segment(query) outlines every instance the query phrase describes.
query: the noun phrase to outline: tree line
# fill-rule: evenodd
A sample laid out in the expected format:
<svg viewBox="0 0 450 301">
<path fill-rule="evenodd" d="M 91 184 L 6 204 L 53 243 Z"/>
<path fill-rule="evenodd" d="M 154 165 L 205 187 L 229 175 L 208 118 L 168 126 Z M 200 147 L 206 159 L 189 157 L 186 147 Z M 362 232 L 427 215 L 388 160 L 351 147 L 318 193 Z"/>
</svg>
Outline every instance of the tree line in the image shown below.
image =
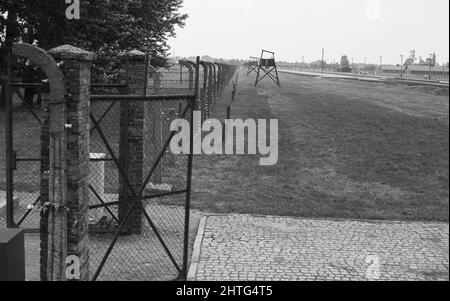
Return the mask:
<svg viewBox="0 0 450 301">
<path fill-rule="evenodd" d="M 188 15 L 179 13 L 183 0 L 80 0 L 80 12 L 81 18 L 77 20 L 67 20 L 66 15 L 67 5 L 64 0 L 0 0 L 0 70 L 4 75 L 7 54 L 12 44 L 16 41 L 22 41 L 26 43 L 35 44 L 42 48 L 47 50 L 60 45 L 69 44 L 97 53 L 102 63 L 99 67 L 98 74 L 108 77 L 108 72 L 114 70 L 113 59 L 123 52 L 136 49 L 149 53 L 152 65 L 159 66 L 165 66 L 170 49 L 166 39 L 175 36 L 176 27 L 183 27 Z"/>
</svg>

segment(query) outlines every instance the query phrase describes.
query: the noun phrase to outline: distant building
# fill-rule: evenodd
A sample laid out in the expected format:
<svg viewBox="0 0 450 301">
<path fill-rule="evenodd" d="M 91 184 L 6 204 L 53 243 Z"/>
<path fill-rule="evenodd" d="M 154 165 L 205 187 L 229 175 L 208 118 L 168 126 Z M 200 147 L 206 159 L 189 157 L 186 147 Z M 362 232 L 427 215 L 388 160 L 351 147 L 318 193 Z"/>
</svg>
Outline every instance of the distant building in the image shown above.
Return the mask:
<svg viewBox="0 0 450 301">
<path fill-rule="evenodd" d="M 353 71 L 353 69 L 352 68 L 347 66 L 348 67 L 344 67 L 336 69 L 337 72 L 348 73 L 352 73 Z"/>
<path fill-rule="evenodd" d="M 407 68 L 406 72 L 408 73 L 415 74 L 429 74 L 430 72 L 430 66 L 422 65 L 408 65 Z M 449 71 L 449 67 L 439 66 L 433 66 L 435 67 L 431 67 L 431 73 L 434 74 L 447 74 L 448 76 Z"/>
<path fill-rule="evenodd" d="M 383 73 L 394 74 L 398 74 L 402 72 L 404 73 L 406 70 L 406 66 L 401 67 L 400 65 L 383 65 L 381 69 L 381 70 Z"/>
<path fill-rule="evenodd" d="M 429 74 L 430 72 L 430 66 L 424 65 L 409 65 L 401 67 L 399 66 L 401 65 L 383 65 L 381 71 L 385 73 L 400 73 L 398 72 L 402 71 L 405 73 L 418 74 Z M 448 74 L 449 73 L 449 69 L 448 67 L 440 66 L 433 66 L 435 67 L 431 67 L 431 73 L 434 74 L 440 74 L 444 73 Z"/>
<path fill-rule="evenodd" d="M 400 65 L 395 66 L 393 65 L 385 65 L 381 67 L 381 73 L 383 74 L 395 76 L 399 77 L 402 76 L 406 78 L 415 79 L 424 79 L 442 81 L 449 81 L 449 71 L 448 67 L 444 66 L 436 66 L 432 67 L 424 65 L 411 65 L 400 67 Z"/>
</svg>

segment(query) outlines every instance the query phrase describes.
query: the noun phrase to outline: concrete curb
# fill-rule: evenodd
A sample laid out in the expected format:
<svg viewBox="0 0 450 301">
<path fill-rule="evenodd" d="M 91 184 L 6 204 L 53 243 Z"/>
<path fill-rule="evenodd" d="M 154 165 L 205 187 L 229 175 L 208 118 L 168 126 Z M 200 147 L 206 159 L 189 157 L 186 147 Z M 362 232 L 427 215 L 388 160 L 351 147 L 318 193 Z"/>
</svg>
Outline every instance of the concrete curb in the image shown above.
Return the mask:
<svg viewBox="0 0 450 301">
<path fill-rule="evenodd" d="M 206 223 L 208 217 L 206 216 L 205 216 L 201 218 L 199 225 L 198 230 L 193 249 L 193 253 L 191 263 L 188 274 L 187 281 L 195 281 L 196 273 L 197 273 L 198 265 L 200 260 L 201 250 L 202 243 L 205 231 Z"/>
</svg>

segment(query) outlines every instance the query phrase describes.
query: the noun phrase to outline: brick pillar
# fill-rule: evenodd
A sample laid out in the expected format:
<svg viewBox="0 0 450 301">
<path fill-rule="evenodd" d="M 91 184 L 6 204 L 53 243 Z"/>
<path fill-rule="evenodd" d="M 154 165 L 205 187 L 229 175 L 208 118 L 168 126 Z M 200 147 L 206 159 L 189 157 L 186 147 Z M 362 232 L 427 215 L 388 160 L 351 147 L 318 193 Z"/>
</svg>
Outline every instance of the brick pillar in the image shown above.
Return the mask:
<svg viewBox="0 0 450 301">
<path fill-rule="evenodd" d="M 94 54 L 78 48 L 69 45 L 65 45 L 50 50 L 48 53 L 53 56 L 55 60 L 63 62 L 61 68 L 65 76 L 65 93 L 68 100 L 67 113 L 67 122 L 72 126 L 67 131 L 67 206 L 69 210 L 67 216 L 67 256 L 77 256 L 80 260 L 80 280 L 85 281 L 89 280 L 88 218 L 89 196 L 89 167 L 90 153 L 89 148 L 90 137 L 89 133 L 90 125 L 90 98 L 91 66 L 92 62 L 95 58 Z"/>
<path fill-rule="evenodd" d="M 144 102 L 140 101 L 129 101 L 125 102 L 121 102 L 120 129 L 120 156 L 121 166 L 124 172 L 127 176 L 129 182 L 135 192 L 138 193 L 144 179 L 144 156 L 143 151 L 144 129 Z M 133 95 L 143 95 L 145 82 L 145 54 L 139 51 L 135 50 L 125 54 L 121 59 L 123 65 L 126 70 L 125 75 L 125 79 L 128 85 L 128 94 Z M 119 202 L 119 221 L 124 219 L 130 207 L 130 203 L 134 201 L 133 196 L 123 177 L 120 177 Z M 142 204 L 139 204 L 134 207 L 125 227 L 129 234 L 140 234 L 142 230 Z"/>
<path fill-rule="evenodd" d="M 42 106 L 43 108 L 41 130 L 41 166 L 40 189 L 40 204 L 43 205 L 49 201 L 49 192 L 50 148 L 49 118 L 48 101 L 49 97 L 46 92 L 42 94 L 43 101 Z M 41 281 L 47 281 L 48 279 L 47 275 L 48 257 L 48 211 L 42 210 L 40 214 L 40 277 Z"/>
</svg>

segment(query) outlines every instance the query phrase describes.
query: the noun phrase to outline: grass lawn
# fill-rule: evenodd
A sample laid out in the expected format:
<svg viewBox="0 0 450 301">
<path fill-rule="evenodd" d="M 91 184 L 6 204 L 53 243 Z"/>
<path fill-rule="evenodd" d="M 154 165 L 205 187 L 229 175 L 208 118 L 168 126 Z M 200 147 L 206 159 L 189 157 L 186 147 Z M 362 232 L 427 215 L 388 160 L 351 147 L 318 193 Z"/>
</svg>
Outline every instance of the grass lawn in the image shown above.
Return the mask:
<svg viewBox="0 0 450 301">
<path fill-rule="evenodd" d="M 202 156 L 196 158 L 194 168 L 193 204 L 196 209 L 219 213 L 241 213 L 321 218 L 344 218 L 392 220 L 449 221 L 449 151 L 448 90 L 389 85 L 286 75 L 282 75 L 282 88 L 275 87 L 273 83 L 267 81 L 257 88 L 253 87 L 254 76 L 247 78 L 241 74 L 237 102 L 232 106 L 233 118 L 279 118 L 280 145 L 278 165 L 271 167 L 259 167 L 259 156 Z M 219 103 L 215 117 L 224 118 L 226 110 L 226 103 Z"/>
</svg>

